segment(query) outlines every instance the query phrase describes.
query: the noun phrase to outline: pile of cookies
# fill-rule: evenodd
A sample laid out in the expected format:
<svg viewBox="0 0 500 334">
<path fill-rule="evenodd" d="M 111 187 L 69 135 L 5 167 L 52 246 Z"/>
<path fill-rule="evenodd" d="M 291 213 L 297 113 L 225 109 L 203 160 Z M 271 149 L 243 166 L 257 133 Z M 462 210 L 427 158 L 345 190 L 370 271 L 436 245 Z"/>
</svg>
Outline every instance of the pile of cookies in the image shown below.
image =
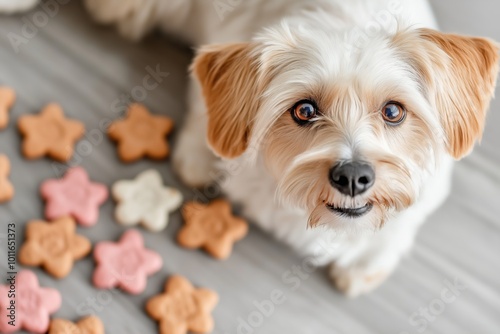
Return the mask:
<svg viewBox="0 0 500 334">
<path fill-rule="evenodd" d="M 25 266 L 40 267 L 56 279 L 62 279 L 70 273 L 75 262 L 92 253 L 96 265 L 91 282 L 99 289 L 119 288 L 128 294 L 140 294 L 145 290 L 148 276 L 158 273 L 163 265 L 162 256 L 146 246 L 139 230 L 129 228 L 117 242 L 102 241 L 93 246 L 90 240 L 77 233 L 77 227 L 90 228 L 98 222 L 100 207 L 111 194 L 116 203 L 115 216 L 117 222 L 127 227 L 141 225 L 154 233 L 166 229 L 170 213 L 180 208 L 183 203 L 182 194 L 176 189 L 165 186 L 159 172 L 152 169 L 141 172 L 134 180 L 121 180 L 113 184 L 110 192 L 106 185 L 93 182 L 83 168 L 75 167 L 68 170 L 62 178 L 46 180 L 41 184 L 40 194 L 45 203 L 45 219 L 29 221 L 25 231 L 25 240 L 19 251 L 18 261 Z M 74 323 L 66 320 L 49 318 L 61 307 L 62 299 L 58 290 L 40 287 L 37 276 L 32 271 L 23 270 L 17 275 L 16 290 L 23 297 L 17 298 L 15 325 L 8 323 L 10 301 L 7 297 L 10 286 L 0 284 L 0 333 L 10 333 L 23 329 L 35 333 L 88 333 L 99 334 L 104 333 L 105 324 L 93 315 Z M 159 322 L 161 334 L 196 332 L 207 333 L 213 330 L 214 322 L 210 314 L 218 302 L 218 295 L 211 290 L 194 288 L 188 280 L 180 276 L 172 276 L 166 282 L 164 292 L 148 301 L 145 309 L 151 318 Z M 203 249 L 214 258 L 225 259 L 229 257 L 234 243 L 243 238 L 248 232 L 248 225 L 244 220 L 233 216 L 230 203 L 224 200 L 216 200 L 208 204 L 190 202 L 183 205 L 182 212 L 185 223 L 177 238 L 179 245 L 189 249 Z M 85 128 L 81 122 L 66 118 L 59 104 L 49 104 L 37 115 L 20 116 L 17 126 L 23 138 L 22 153 L 28 159 L 47 157 L 62 162 L 71 160 L 76 142 L 84 136 Z M 144 158 L 163 159 L 169 156 L 167 137 L 173 129 L 173 122 L 168 117 L 151 114 L 142 104 L 132 104 L 125 117 L 112 123 L 108 130 L 109 139 L 117 142 L 118 154 L 121 160 L 128 163 Z M 7 202 L 14 197 L 14 187 L 9 180 L 10 165 L 8 157 L 0 154 L 0 202 Z M 0 87 L 0 130 L 8 125 L 8 114 L 15 101 L 15 92 L 7 87 Z"/>
</svg>

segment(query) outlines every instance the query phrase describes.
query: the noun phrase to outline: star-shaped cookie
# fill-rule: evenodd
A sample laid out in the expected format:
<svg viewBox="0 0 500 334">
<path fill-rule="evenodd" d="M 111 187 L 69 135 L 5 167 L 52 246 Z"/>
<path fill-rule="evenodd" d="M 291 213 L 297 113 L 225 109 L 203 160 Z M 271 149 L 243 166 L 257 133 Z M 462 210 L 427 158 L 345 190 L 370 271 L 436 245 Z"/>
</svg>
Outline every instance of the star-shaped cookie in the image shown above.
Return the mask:
<svg viewBox="0 0 500 334">
<path fill-rule="evenodd" d="M 84 169 L 80 167 L 76 167 L 69 170 L 62 179 L 54 179 L 43 182 L 41 186 L 41 195 L 46 201 L 45 215 L 47 219 L 52 220 L 67 216 L 75 218 L 81 225 L 89 227 L 97 224 L 99 213 L 99 206 L 107 200 L 108 192 L 106 185 L 90 182 L 88 175 Z"/>
<path fill-rule="evenodd" d="M 108 130 L 108 134 L 111 139 L 118 142 L 118 154 L 122 161 L 127 162 L 132 162 L 145 157 L 158 160 L 168 157 L 169 152 L 169 148 L 166 137 L 173 130 L 173 121 L 165 116 L 152 115 L 142 104 L 132 104 L 128 109 L 126 117 L 111 124 Z"/>
<path fill-rule="evenodd" d="M 15 91 L 12 89 L 8 87 L 4 86 L 0 87 L 0 129 L 4 129 L 7 125 L 9 120 L 9 112 L 15 101 L 16 97 Z"/>
<path fill-rule="evenodd" d="M 61 296 L 57 290 L 48 288 L 43 288 L 39 286 L 38 279 L 34 273 L 28 270 L 21 270 L 13 281 L 16 287 L 15 298 L 9 298 L 11 289 L 10 285 L 12 276 L 7 276 L 8 285 L 0 285 L 0 325 L 0 333 L 11 333 L 19 331 L 23 329 L 31 333 L 41 334 L 46 333 L 49 327 L 50 319 L 50 315 L 56 312 L 60 307 L 62 303 Z M 15 300 L 15 321 L 13 326 L 8 323 L 10 312 L 11 300 Z"/>
<path fill-rule="evenodd" d="M 182 203 L 183 198 L 181 193 L 175 189 L 163 186 L 162 177 L 158 171 L 152 169 L 141 173 L 135 179 L 130 181 L 126 180 L 119 181 L 114 184 L 112 188 L 112 193 L 114 198 L 118 203 L 115 213 L 116 218 L 118 222 L 126 226 L 132 226 L 141 223 L 147 228 L 152 231 L 161 231 L 167 226 L 169 213 L 179 208 Z"/>
<path fill-rule="evenodd" d="M 186 334 L 190 331 L 197 333 L 208 333 L 214 330 L 214 321 L 210 313 L 214 309 L 218 302 L 218 295 L 213 291 L 206 289 L 195 289 L 188 280 L 180 276 L 173 276 L 165 283 L 165 292 L 158 296 L 151 298 L 146 305 L 146 311 L 154 320 L 159 321 L 160 334 Z"/>
<path fill-rule="evenodd" d="M 102 322 L 98 317 L 94 316 L 90 316 L 80 320 L 76 323 L 61 319 L 55 319 L 51 321 L 49 330 L 47 334 L 105 334 L 104 326 Z"/>
<path fill-rule="evenodd" d="M 233 245 L 236 241 L 240 240 L 248 233 L 248 224 L 242 219 L 233 216 L 231 212 L 231 207 L 230 203 L 224 200 L 216 200 L 207 205 L 195 202 L 188 203 L 184 206 L 182 211 L 185 222 L 185 226 L 181 230 L 177 238 L 180 245 L 187 248 L 194 249 L 201 247 L 214 257 L 220 259 L 225 259 L 229 257 L 231 253 Z"/>
<path fill-rule="evenodd" d="M 127 292 L 133 294 L 139 294 L 146 288 L 147 282 L 147 277 L 155 273 L 160 270 L 163 264 L 162 258 L 157 253 L 145 248 L 142 236 L 138 231 L 130 230 L 123 234 L 118 243 L 108 242 L 101 242 L 95 246 L 94 256 L 97 266 L 93 275 L 93 281 L 95 286 L 102 289 L 109 289 L 118 287 Z"/>
<path fill-rule="evenodd" d="M 63 162 L 69 161 L 73 155 L 75 143 L 84 135 L 85 129 L 83 123 L 65 118 L 62 108 L 57 104 L 52 103 L 46 106 L 39 115 L 28 115 L 20 117 L 18 124 L 19 130 L 24 137 L 23 147 L 23 153 L 27 159 L 36 159 L 44 156 L 48 156 L 56 160 Z"/>
<path fill-rule="evenodd" d="M 57 278 L 62 278 L 67 276 L 70 272 L 73 266 L 74 261 L 82 258 L 89 254 L 92 248 L 90 241 L 86 238 L 76 234 L 76 222 L 71 218 L 65 217 L 50 223 L 42 221 L 30 221 L 27 227 L 25 236 L 26 240 L 19 252 L 19 262 L 24 265 L 33 266 L 42 266 L 48 273 Z"/>
<path fill-rule="evenodd" d="M 5 202 L 11 199 L 14 195 L 14 189 L 11 183 L 8 178 L 8 176 L 10 173 L 10 162 L 6 155 L 0 155 L 0 203 Z"/>
</svg>

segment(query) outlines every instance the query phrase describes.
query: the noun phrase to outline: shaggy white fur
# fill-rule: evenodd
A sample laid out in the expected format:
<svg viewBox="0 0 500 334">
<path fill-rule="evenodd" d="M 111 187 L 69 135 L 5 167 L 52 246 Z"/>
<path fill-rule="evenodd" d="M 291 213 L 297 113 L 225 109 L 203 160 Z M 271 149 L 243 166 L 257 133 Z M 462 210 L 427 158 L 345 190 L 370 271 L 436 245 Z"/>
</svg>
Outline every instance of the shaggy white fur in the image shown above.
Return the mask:
<svg viewBox="0 0 500 334">
<path fill-rule="evenodd" d="M 189 113 L 174 155 L 174 164 L 180 176 L 187 184 L 202 188 L 200 199 L 209 199 L 220 192 L 226 194 L 233 202 L 242 204 L 244 215 L 318 265 L 332 264 L 330 273 L 337 287 L 351 297 L 370 291 L 384 281 L 411 246 L 418 228 L 433 211 L 441 205 L 449 193 L 453 157 L 461 157 L 452 150 L 468 150 L 481 131 L 476 129 L 471 143 L 452 137 L 445 119 L 469 117 L 449 108 L 451 102 L 441 95 L 454 96 L 450 71 L 463 71 L 462 66 L 477 67 L 479 72 L 488 73 L 488 78 L 462 77 L 466 85 L 481 87 L 486 95 L 475 105 L 479 109 L 487 109 L 496 76 L 496 58 L 491 54 L 496 50 L 487 40 L 486 54 L 495 61 L 481 64 L 480 57 L 470 60 L 473 64 L 448 64 L 457 55 L 434 39 L 446 35 L 418 29 L 437 27 L 427 0 L 311 0 L 244 1 L 240 0 L 86 0 L 87 7 L 99 22 L 116 24 L 122 34 L 131 39 L 138 39 L 156 27 L 202 49 L 193 66 L 195 74 L 189 90 Z M 328 179 L 329 169 L 336 164 L 354 160 L 366 161 L 375 168 L 376 182 L 372 189 L 359 196 L 347 196 L 334 189 Z M 303 127 L 294 122 L 290 110 L 300 100 L 312 100 L 318 105 L 318 115 L 309 126 Z M 398 101 L 409 111 L 406 121 L 398 127 L 386 126 L 380 112 L 388 101 Z M 331 207 L 356 208 L 372 204 L 373 209 L 361 217 L 347 217 L 332 211 Z"/>
<path fill-rule="evenodd" d="M 187 184 L 201 188 L 199 200 L 208 200 L 221 193 L 243 206 L 244 215 L 317 265 L 332 264 L 330 273 L 337 287 L 349 296 L 356 296 L 371 290 L 385 280 L 411 246 L 420 224 L 446 199 L 449 192 L 453 159 L 465 156 L 481 136 L 486 112 L 493 93 L 498 69 L 498 49 L 490 40 L 439 33 L 427 0 L 213 0 L 84 0 L 88 10 L 100 23 L 115 24 L 125 37 L 136 40 L 156 28 L 201 48 L 193 66 L 194 75 L 189 90 L 189 112 L 174 155 L 175 169 Z M 334 167 L 361 161 L 374 171 L 374 184 L 358 194 L 341 191 L 333 174 Z M 402 116 L 399 123 L 391 122 L 392 111 Z M 0 0 L 0 5 L 15 2 Z"/>
</svg>

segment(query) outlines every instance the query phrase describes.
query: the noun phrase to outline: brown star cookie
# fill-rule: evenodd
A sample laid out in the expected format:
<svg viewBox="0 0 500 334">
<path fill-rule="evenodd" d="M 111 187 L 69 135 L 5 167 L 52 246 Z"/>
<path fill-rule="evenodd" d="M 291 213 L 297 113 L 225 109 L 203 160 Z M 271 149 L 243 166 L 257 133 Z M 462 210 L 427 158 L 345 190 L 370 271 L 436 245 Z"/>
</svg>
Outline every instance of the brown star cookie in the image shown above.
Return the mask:
<svg viewBox="0 0 500 334">
<path fill-rule="evenodd" d="M 178 235 L 177 239 L 180 245 L 187 248 L 194 249 L 202 247 L 212 256 L 219 259 L 225 259 L 230 256 L 234 242 L 242 239 L 248 233 L 248 224 L 242 219 L 233 216 L 231 212 L 231 206 L 229 202 L 222 200 L 216 200 L 208 205 L 195 202 L 188 203 L 184 206 L 182 211 L 185 222 L 185 225 Z"/>
<path fill-rule="evenodd" d="M 48 273 L 57 278 L 63 278 L 69 274 L 73 266 L 74 261 L 82 258 L 89 254 L 92 247 L 90 241 L 85 237 L 75 234 L 76 228 L 76 222 L 71 218 L 63 218 L 52 222 L 37 221 L 30 221 L 26 229 L 26 239 L 19 253 L 19 262 L 24 265 L 33 266 L 42 266 Z"/>
<path fill-rule="evenodd" d="M 8 123 L 9 118 L 8 114 L 15 101 L 16 97 L 15 92 L 14 90 L 8 87 L 3 86 L 1 87 L 0 88 L 0 129 L 2 129 L 6 127 Z"/>
<path fill-rule="evenodd" d="M 189 331 L 197 333 L 208 333 L 214 330 L 214 321 L 210 313 L 215 307 L 218 302 L 218 295 L 213 291 L 206 289 L 195 289 L 188 280 L 180 276 L 173 276 L 166 282 L 164 293 L 152 298 L 147 302 L 146 311 L 154 320 L 159 321 L 160 334 L 185 334 Z"/>
<path fill-rule="evenodd" d="M 27 159 L 36 159 L 47 155 L 56 160 L 63 162 L 70 160 L 73 154 L 75 142 L 84 135 L 85 130 L 84 125 L 80 122 L 65 118 L 62 108 L 57 104 L 52 103 L 46 106 L 39 115 L 29 115 L 23 116 L 19 119 L 18 126 L 21 133 L 24 137 L 23 148 L 23 153 Z"/>
<path fill-rule="evenodd" d="M 0 155 L 0 203 L 5 202 L 13 198 L 14 193 L 14 189 L 11 183 L 8 179 L 8 175 L 10 174 L 10 162 L 6 155 Z"/>
<path fill-rule="evenodd" d="M 125 119 L 116 121 L 110 125 L 108 132 L 108 136 L 113 140 L 118 142 L 118 154 L 122 161 L 127 162 L 132 162 L 142 158 L 147 157 L 158 160 L 165 158 L 169 155 L 169 148 L 166 137 L 173 130 L 173 121 L 165 116 L 152 115 L 142 104 L 132 104 L 129 108 Z"/>
<path fill-rule="evenodd" d="M 80 320 L 76 323 L 61 319 L 55 319 L 51 321 L 49 330 L 47 334 L 105 334 L 104 326 L 101 320 L 97 317 L 93 316 L 89 316 Z"/>
</svg>

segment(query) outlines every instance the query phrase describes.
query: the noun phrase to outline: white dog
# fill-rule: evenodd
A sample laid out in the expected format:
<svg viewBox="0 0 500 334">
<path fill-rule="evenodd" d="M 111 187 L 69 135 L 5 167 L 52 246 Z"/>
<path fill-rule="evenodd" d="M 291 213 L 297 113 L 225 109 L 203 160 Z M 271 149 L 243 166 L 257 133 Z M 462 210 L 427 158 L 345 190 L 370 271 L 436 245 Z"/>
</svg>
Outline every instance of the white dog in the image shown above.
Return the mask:
<svg viewBox="0 0 500 334">
<path fill-rule="evenodd" d="M 318 265 L 331 264 L 331 275 L 338 288 L 351 297 L 370 291 L 389 275 L 412 244 L 418 228 L 432 212 L 442 204 L 449 192 L 453 158 L 459 159 L 468 154 L 482 134 L 487 109 L 493 94 L 498 70 L 498 47 L 490 40 L 445 34 L 437 31 L 431 10 L 426 0 L 86 0 L 86 6 L 99 22 L 116 24 L 122 34 L 131 39 L 138 39 L 156 27 L 201 48 L 192 67 L 194 75 L 189 95 L 190 111 L 179 139 L 174 159 L 176 169 L 186 183 L 200 188 L 215 181 L 233 202 L 243 204 L 244 215 Z"/>
</svg>

